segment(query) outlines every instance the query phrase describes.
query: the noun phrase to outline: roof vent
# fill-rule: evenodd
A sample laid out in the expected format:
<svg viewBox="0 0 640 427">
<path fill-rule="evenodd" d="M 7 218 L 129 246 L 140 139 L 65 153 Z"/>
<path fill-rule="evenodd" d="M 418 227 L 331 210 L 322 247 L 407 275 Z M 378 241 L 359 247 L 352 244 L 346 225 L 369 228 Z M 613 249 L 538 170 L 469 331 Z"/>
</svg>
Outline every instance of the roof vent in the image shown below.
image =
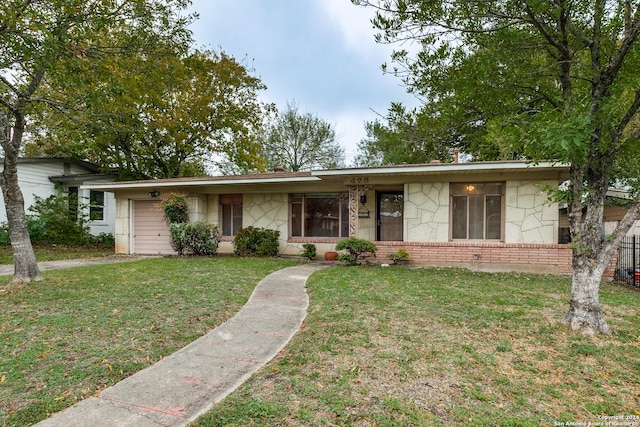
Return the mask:
<svg viewBox="0 0 640 427">
<path fill-rule="evenodd" d="M 275 165 L 277 166 L 274 166 L 273 171 L 276 172 L 284 172 L 284 170 L 283 166 L 279 165 Z"/>
</svg>

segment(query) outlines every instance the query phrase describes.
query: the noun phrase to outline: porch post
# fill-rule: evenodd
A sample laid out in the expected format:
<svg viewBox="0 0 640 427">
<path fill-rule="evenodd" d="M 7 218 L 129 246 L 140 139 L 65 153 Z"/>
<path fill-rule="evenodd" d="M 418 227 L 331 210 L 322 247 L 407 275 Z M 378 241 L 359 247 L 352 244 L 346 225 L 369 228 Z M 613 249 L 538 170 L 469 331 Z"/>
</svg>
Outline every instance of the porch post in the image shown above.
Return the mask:
<svg viewBox="0 0 640 427">
<path fill-rule="evenodd" d="M 358 230 L 359 219 L 358 215 L 360 196 L 365 195 L 369 188 L 369 186 L 365 185 L 349 185 L 349 237 L 356 237 Z"/>
</svg>

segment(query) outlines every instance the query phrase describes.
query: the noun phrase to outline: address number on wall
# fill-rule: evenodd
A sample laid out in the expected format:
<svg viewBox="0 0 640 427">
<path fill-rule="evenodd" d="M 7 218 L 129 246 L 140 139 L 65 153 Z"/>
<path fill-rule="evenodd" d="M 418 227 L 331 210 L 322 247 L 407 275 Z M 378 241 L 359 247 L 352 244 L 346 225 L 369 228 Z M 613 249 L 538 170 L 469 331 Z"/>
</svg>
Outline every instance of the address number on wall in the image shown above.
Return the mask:
<svg viewBox="0 0 640 427">
<path fill-rule="evenodd" d="M 356 185 L 369 184 L 369 177 L 354 177 L 349 180 L 349 184 Z"/>
</svg>

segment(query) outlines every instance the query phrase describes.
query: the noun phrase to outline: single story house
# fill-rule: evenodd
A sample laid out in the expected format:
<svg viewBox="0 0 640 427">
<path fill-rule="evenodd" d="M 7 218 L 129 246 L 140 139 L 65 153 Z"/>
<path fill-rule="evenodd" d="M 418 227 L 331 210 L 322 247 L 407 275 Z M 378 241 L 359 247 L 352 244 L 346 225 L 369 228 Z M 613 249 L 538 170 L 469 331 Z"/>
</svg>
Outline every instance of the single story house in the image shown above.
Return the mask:
<svg viewBox="0 0 640 427">
<path fill-rule="evenodd" d="M 57 194 L 77 194 L 80 204 L 91 205 L 85 213 L 89 219 L 90 233 L 96 235 L 102 233 L 115 234 L 115 200 L 113 194 L 99 190 L 81 188 L 82 185 L 89 183 L 106 183 L 113 182 L 116 178 L 115 174 L 101 172 L 95 164 L 85 161 L 75 161 L 59 158 L 19 158 L 18 163 L 18 181 L 24 197 L 26 214 L 30 214 L 29 209 L 35 202 L 37 196 L 44 199 Z M 7 221 L 4 199 L 0 197 L 0 224 Z M 2 162 L 0 162 L 0 170 L 2 167 Z"/>
<path fill-rule="evenodd" d="M 222 236 L 219 253 L 233 252 L 232 241 L 238 227 L 256 226 L 280 231 L 280 254 L 300 255 L 304 243 L 316 243 L 320 257 L 341 239 L 354 236 L 374 241 L 379 247 L 379 260 L 400 248 L 408 249 L 413 263 L 438 266 L 456 266 L 497 271 L 502 270 L 567 274 L 571 272 L 571 250 L 568 244 L 559 243 L 559 205 L 548 200 L 544 187 L 556 187 L 568 177 L 568 166 L 554 163 L 530 163 L 522 161 L 408 164 L 392 166 L 296 172 L 279 171 L 242 175 L 85 184 L 81 188 L 87 191 L 114 192 L 116 205 L 116 252 L 123 254 L 174 254 L 169 242 L 169 231 L 157 202 L 167 193 L 180 192 L 187 194 L 191 221 L 203 220 L 220 225 Z"/>
</svg>

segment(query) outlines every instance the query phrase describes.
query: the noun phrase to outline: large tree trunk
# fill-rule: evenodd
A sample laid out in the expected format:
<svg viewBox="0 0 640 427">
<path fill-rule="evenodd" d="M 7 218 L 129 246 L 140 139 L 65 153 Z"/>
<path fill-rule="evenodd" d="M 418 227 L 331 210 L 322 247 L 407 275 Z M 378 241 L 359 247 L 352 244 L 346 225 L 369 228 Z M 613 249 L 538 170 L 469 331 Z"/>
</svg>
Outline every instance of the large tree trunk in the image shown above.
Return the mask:
<svg viewBox="0 0 640 427">
<path fill-rule="evenodd" d="M 579 332 L 585 335 L 592 336 L 599 334 L 608 334 L 610 329 L 605 319 L 600 307 L 599 296 L 599 287 L 606 264 L 590 262 L 586 256 L 582 255 L 578 255 L 574 253 L 572 284 L 570 307 L 564 318 L 564 323 L 570 327 L 573 331 Z"/>
<path fill-rule="evenodd" d="M 24 207 L 24 198 L 18 183 L 17 160 L 24 127 L 22 116 L 18 115 L 17 125 L 10 131 L 6 116 L 2 117 L 4 135 L 2 140 L 2 144 L 5 154 L 2 172 L 0 176 L 0 185 L 3 194 L 14 261 L 14 277 L 12 282 L 28 282 L 42 279 L 28 232 Z"/>
<path fill-rule="evenodd" d="M 604 273 L 617 251 L 622 240 L 633 224 L 640 217 L 640 193 L 636 194 L 634 202 L 630 207 L 611 235 L 602 239 L 601 228 L 603 221 L 603 208 L 606 195 L 606 181 L 601 182 L 599 200 L 591 200 L 584 214 L 582 207 L 581 198 L 576 198 L 569 206 L 569 219 L 572 229 L 573 247 L 573 258 L 572 263 L 573 269 L 570 307 L 564 318 L 564 323 L 577 332 L 590 336 L 610 333 L 610 327 L 606 322 L 600 306 L 599 295 L 599 288 Z M 579 173 L 571 177 L 575 182 L 582 183 L 581 176 Z M 581 184 L 578 189 L 582 190 Z"/>
</svg>

